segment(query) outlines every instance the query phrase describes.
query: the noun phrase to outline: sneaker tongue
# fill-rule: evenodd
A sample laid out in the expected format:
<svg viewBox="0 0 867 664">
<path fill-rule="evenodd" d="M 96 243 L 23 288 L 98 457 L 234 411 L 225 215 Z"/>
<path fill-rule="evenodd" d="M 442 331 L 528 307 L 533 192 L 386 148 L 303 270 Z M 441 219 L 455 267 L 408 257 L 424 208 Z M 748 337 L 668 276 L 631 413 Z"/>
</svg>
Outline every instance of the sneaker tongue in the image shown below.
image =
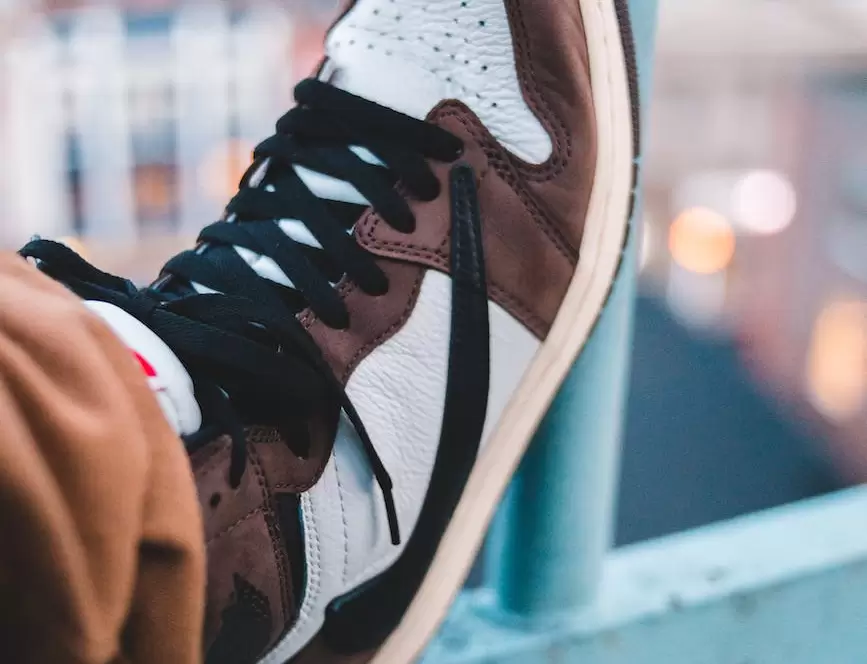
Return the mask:
<svg viewBox="0 0 867 664">
<path fill-rule="evenodd" d="M 139 363 L 167 419 L 177 434 L 187 435 L 198 431 L 202 423 L 201 412 L 195 398 L 192 379 L 180 361 L 166 344 L 142 323 L 118 307 L 104 302 L 86 301 L 86 305 L 106 323 L 120 340 L 132 351 L 133 356 Z"/>
</svg>

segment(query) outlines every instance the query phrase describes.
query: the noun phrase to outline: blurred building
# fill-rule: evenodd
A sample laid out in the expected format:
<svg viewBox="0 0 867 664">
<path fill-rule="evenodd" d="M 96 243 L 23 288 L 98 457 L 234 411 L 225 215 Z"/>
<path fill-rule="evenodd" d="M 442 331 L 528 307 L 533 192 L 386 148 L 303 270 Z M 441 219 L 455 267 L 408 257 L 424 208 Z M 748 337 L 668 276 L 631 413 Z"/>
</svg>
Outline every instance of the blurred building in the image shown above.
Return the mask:
<svg viewBox="0 0 867 664">
<path fill-rule="evenodd" d="M 0 179 L 0 243 L 15 246 L 34 233 L 56 236 L 77 235 L 92 241 L 121 244 L 162 242 L 166 237 L 181 236 L 188 242 L 203 224 L 216 219 L 235 189 L 257 141 L 272 133 L 274 123 L 292 104 L 293 82 L 312 71 L 320 57 L 322 36 L 335 7 L 335 2 L 298 2 L 291 8 L 272 2 L 227 3 L 210 1 L 179 4 L 134 0 L 117 4 L 53 3 L 43 6 L 21 4 L 4 8 L 14 29 L 0 35 L 0 136 L 5 162 Z"/>
</svg>

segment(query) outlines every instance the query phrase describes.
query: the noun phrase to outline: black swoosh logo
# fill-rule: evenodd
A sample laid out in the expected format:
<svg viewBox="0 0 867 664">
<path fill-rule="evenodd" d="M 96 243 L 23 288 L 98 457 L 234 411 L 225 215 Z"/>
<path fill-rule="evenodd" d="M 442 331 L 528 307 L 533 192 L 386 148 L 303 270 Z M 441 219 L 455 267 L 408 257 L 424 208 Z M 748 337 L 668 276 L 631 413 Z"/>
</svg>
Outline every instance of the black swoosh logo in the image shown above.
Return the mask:
<svg viewBox="0 0 867 664">
<path fill-rule="evenodd" d="M 456 507 L 477 456 L 485 421 L 490 379 L 490 342 L 487 293 L 480 212 L 474 172 L 469 165 L 460 162 L 450 172 L 451 208 L 451 258 L 452 302 L 449 361 L 445 402 L 439 445 L 430 483 L 417 525 L 408 540 L 404 552 L 392 567 L 350 593 L 331 602 L 327 608 L 323 634 L 330 648 L 337 652 L 349 654 L 377 648 L 397 625 L 414 597 L 432 561 L 439 543 Z"/>
<path fill-rule="evenodd" d="M 205 664 L 254 664 L 270 642 L 272 623 L 272 614 L 268 598 L 254 586 L 239 575 L 233 574 L 234 590 L 231 603 L 224 608 L 221 615 L 221 627 L 206 656 Z"/>
</svg>

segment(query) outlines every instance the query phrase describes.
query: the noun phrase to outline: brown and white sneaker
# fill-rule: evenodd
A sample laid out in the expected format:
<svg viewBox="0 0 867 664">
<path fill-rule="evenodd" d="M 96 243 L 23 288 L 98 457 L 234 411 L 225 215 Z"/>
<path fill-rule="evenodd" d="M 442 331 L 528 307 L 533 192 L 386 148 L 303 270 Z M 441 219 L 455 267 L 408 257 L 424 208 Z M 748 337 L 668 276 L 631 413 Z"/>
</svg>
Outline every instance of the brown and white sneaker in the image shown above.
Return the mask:
<svg viewBox="0 0 867 664">
<path fill-rule="evenodd" d="M 358 0 L 345 10 L 326 38 L 326 57 L 316 77 L 296 87 L 297 106 L 279 120 L 276 134 L 262 143 L 223 220 L 203 229 L 198 247 L 169 261 L 158 281 L 145 291 L 92 270 L 45 241 L 24 249 L 84 297 L 146 362 L 160 402 L 188 445 L 204 512 L 209 563 L 205 663 L 361 662 L 398 663 L 415 659 L 442 619 L 474 557 L 493 511 L 543 414 L 593 328 L 617 272 L 628 231 L 637 140 L 634 68 L 625 0 Z"/>
</svg>

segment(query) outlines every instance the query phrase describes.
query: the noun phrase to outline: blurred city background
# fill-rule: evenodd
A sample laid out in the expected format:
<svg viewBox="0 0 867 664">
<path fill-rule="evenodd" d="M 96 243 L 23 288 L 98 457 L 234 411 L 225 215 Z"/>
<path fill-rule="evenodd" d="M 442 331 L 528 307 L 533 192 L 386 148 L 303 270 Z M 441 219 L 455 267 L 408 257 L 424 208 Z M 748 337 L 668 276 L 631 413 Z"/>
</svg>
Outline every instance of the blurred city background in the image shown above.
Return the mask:
<svg viewBox="0 0 867 664">
<path fill-rule="evenodd" d="M 628 410 L 618 540 L 632 541 L 790 501 L 867 479 L 867 0 L 662 0 L 656 72 L 644 164 L 640 298 L 637 307 L 632 389 Z M 292 82 L 310 73 L 319 58 L 322 36 L 336 10 L 337 0 L 231 1 L 122 0 L 105 2 L 0 0 L 0 248 L 14 249 L 33 234 L 66 238 L 101 267 L 145 282 L 173 252 L 190 245 L 200 227 L 217 218 L 232 193 L 256 142 L 271 134 L 274 121 L 291 105 Z"/>
</svg>

